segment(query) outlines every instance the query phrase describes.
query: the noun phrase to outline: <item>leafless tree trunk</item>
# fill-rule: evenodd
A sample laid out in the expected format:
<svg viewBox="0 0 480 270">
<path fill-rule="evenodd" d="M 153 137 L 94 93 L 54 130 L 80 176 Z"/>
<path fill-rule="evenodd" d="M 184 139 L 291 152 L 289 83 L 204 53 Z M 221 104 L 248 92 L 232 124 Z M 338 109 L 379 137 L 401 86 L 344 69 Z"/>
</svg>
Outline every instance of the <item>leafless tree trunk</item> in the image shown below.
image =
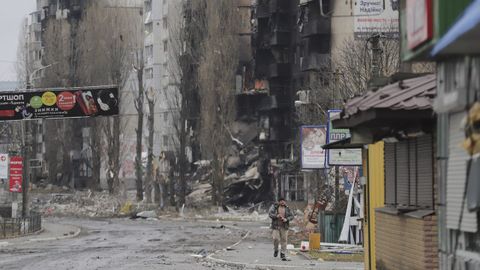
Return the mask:
<svg viewBox="0 0 480 270">
<path fill-rule="evenodd" d="M 136 155 L 135 159 L 136 181 L 136 188 L 137 192 L 136 197 L 138 202 L 143 200 L 143 176 L 142 153 L 143 124 L 144 118 L 144 89 L 143 74 L 144 68 L 143 53 L 143 48 L 136 51 L 136 63 L 135 70 L 137 74 L 138 88 L 138 94 L 135 100 L 135 107 L 137 111 L 138 115 L 138 119 L 136 131 Z"/>
<path fill-rule="evenodd" d="M 196 1 L 186 1 L 181 4 L 177 3 L 172 7 L 177 10 L 170 10 L 175 16 L 169 16 L 168 26 L 169 32 L 169 58 L 170 62 L 168 66 L 169 76 L 173 77 L 176 86 L 175 91 L 170 91 L 164 95 L 171 114 L 171 119 L 175 132 L 176 137 L 173 142 L 178 159 L 175 170 L 178 174 L 179 185 L 178 194 L 178 204 L 182 206 L 185 202 L 185 198 L 187 190 L 187 174 L 189 170 L 189 161 L 187 157 L 187 149 L 191 150 L 193 159 L 197 133 L 196 124 L 200 109 L 200 101 L 198 97 L 198 69 L 201 56 L 203 52 L 200 45 L 202 43 L 206 34 L 206 18 L 205 14 L 207 1 L 203 0 Z"/>
<path fill-rule="evenodd" d="M 223 201 L 223 193 L 224 165 L 229 145 L 231 141 L 228 130 L 233 120 L 234 104 L 235 75 L 238 65 L 238 27 L 239 23 L 237 7 L 235 1 L 227 0 L 218 0 L 215 5 L 206 5 L 206 24 L 208 33 L 202 45 L 203 51 L 200 66 L 199 80 L 201 105 L 201 129 L 202 153 L 212 159 L 213 174 L 212 189 L 212 198 L 217 205 L 221 205 Z"/>
<path fill-rule="evenodd" d="M 87 7 L 80 23 L 80 29 L 78 55 L 80 63 L 78 73 L 83 85 L 100 85 L 113 84 L 118 86 L 121 94 L 122 89 L 126 87 L 127 80 L 131 72 L 133 60 L 131 56 L 132 49 L 142 44 L 143 38 L 140 34 L 143 19 L 139 12 L 138 8 L 128 8 L 112 6 L 106 1 L 91 1 Z M 109 192 L 113 194 L 118 194 L 120 190 L 119 174 L 120 168 L 120 135 L 122 130 L 120 116 L 116 116 L 106 119 L 89 119 L 92 131 L 91 138 L 93 177 L 95 184 L 99 184 L 101 164 L 106 164 L 106 175 Z"/>
<path fill-rule="evenodd" d="M 154 157 L 153 153 L 154 135 L 155 127 L 154 123 L 155 109 L 155 98 L 153 92 L 149 92 L 146 97 L 148 105 L 149 112 L 147 120 L 148 122 L 148 135 L 147 166 L 146 171 L 147 169 L 147 175 L 145 181 L 145 186 L 146 202 L 151 204 L 152 200 L 152 190 L 154 182 L 154 178 L 153 161 Z"/>
</svg>

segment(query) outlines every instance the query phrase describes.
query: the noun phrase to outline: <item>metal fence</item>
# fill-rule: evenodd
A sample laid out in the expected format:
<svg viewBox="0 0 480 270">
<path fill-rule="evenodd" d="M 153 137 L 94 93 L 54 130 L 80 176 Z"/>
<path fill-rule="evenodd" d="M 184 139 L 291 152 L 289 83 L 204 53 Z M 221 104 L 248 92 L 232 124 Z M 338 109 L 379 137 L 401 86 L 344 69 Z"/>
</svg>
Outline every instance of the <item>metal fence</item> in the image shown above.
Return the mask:
<svg viewBox="0 0 480 270">
<path fill-rule="evenodd" d="M 29 217 L 21 218 L 0 218 L 0 239 L 5 238 L 9 238 L 14 237 L 31 234 L 40 231 L 42 227 L 41 215 L 38 213 L 32 212 Z"/>
<path fill-rule="evenodd" d="M 321 238 L 322 242 L 333 243 L 337 243 L 340 236 L 343 225 L 344 219 L 345 219 L 344 215 L 340 214 L 336 215 L 331 213 L 320 212 L 319 216 L 319 220 L 318 224 L 322 239 Z M 336 223 L 335 218 L 338 218 Z"/>
</svg>

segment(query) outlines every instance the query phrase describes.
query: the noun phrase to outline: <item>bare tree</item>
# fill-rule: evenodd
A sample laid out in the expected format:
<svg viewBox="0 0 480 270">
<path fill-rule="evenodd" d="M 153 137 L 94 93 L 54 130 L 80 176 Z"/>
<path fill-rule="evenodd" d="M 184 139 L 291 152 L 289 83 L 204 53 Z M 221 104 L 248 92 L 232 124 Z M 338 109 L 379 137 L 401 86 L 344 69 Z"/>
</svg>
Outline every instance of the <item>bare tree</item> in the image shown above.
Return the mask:
<svg viewBox="0 0 480 270">
<path fill-rule="evenodd" d="M 100 85 L 113 84 L 118 86 L 121 91 L 125 86 L 131 70 L 132 61 L 131 54 L 132 48 L 138 45 L 140 37 L 138 33 L 138 25 L 142 25 L 142 17 L 138 9 L 109 6 L 107 1 L 90 2 L 85 11 L 80 26 L 80 37 L 81 42 L 78 49 L 78 55 L 80 66 L 77 71 L 83 84 L 90 85 Z M 94 155 L 93 163 L 94 171 L 105 162 L 107 166 L 106 174 L 108 187 L 111 193 L 119 193 L 120 143 L 121 123 L 119 115 L 106 119 L 91 119 L 91 148 Z M 93 179 L 99 179 L 100 175 L 95 174 Z"/>
<path fill-rule="evenodd" d="M 42 62 L 44 66 L 49 65 L 53 65 L 44 71 L 44 76 L 36 87 L 64 87 L 71 86 L 70 77 L 71 60 L 73 50 L 70 40 L 70 31 L 74 31 L 68 21 L 64 20 L 47 20 L 42 37 L 44 50 Z M 70 140 L 64 138 L 72 138 L 72 132 L 73 122 L 78 122 L 78 120 L 50 120 L 45 122 L 45 134 L 44 134 L 46 150 L 45 157 L 48 168 L 48 177 L 50 183 L 61 184 L 69 184 L 68 174 L 72 171 L 70 156 L 73 145 Z"/>
<path fill-rule="evenodd" d="M 136 155 L 135 160 L 136 182 L 136 188 L 137 192 L 136 195 L 137 201 L 143 201 L 143 176 L 142 153 L 143 124 L 144 120 L 144 110 L 145 94 L 143 78 L 144 70 L 144 49 L 139 47 L 134 54 L 135 55 L 134 64 L 134 69 L 137 75 L 138 89 L 138 94 L 135 100 L 135 107 L 137 111 L 138 115 L 138 119 L 136 131 Z"/>
<path fill-rule="evenodd" d="M 203 52 L 199 67 L 199 76 L 201 111 L 201 149 L 204 156 L 211 158 L 213 171 L 212 196 L 215 203 L 219 205 L 223 203 L 223 188 L 224 170 L 227 152 L 231 141 L 228 131 L 233 120 L 235 107 L 234 97 L 235 81 L 235 75 L 238 65 L 239 58 L 238 51 L 238 11 L 235 1 L 227 0 L 218 0 L 215 5 L 206 4 L 206 20 L 207 34 L 202 44 Z"/>
<path fill-rule="evenodd" d="M 148 111 L 149 111 L 147 120 L 148 124 L 148 133 L 147 156 L 147 161 L 145 185 L 146 202 L 151 204 L 152 200 L 152 191 L 154 180 L 154 170 L 153 161 L 154 157 L 153 152 L 154 137 L 155 125 L 154 121 L 155 113 L 155 95 L 152 88 L 147 93 L 146 97 L 148 105 Z"/>
<path fill-rule="evenodd" d="M 355 95 L 364 93 L 367 89 L 369 81 L 372 79 L 372 74 L 374 54 L 380 55 L 379 68 L 380 75 L 387 77 L 399 71 L 400 64 L 399 45 L 399 40 L 395 39 L 380 39 L 380 51 L 376 51 L 367 40 L 355 40 L 352 38 L 345 41 L 340 50 L 338 59 L 333 59 L 332 67 L 335 69 L 330 77 L 331 81 L 330 88 L 338 90 L 339 96 L 333 97 L 341 100 L 347 98 L 353 97 Z"/>
<path fill-rule="evenodd" d="M 335 57 L 331 57 L 329 61 L 317 71 L 307 73 L 307 84 L 303 86 L 303 91 L 298 92 L 298 99 L 306 101 L 306 105 L 297 107 L 297 115 L 298 121 L 304 124 L 318 124 L 326 121 L 326 113 L 328 109 L 337 109 L 341 107 L 344 100 L 348 99 L 356 95 L 362 94 L 367 91 L 369 83 L 373 77 L 373 66 L 372 64 L 374 53 L 377 53 L 379 57 L 379 74 L 385 78 L 399 71 L 400 66 L 399 41 L 395 39 L 380 39 L 380 51 L 374 51 L 371 46 L 370 42 L 366 40 L 355 40 L 352 38 L 346 40 L 337 51 Z"/>
<path fill-rule="evenodd" d="M 175 90 L 165 93 L 165 99 L 168 104 L 172 124 L 175 131 L 176 139 L 172 139 L 178 160 L 177 167 L 174 169 L 178 172 L 179 180 L 179 185 L 178 204 L 181 205 L 185 203 L 185 199 L 187 187 L 187 174 L 189 167 L 186 150 L 188 147 L 193 153 L 195 138 L 197 135 L 196 124 L 200 109 L 200 103 L 198 95 L 198 72 L 200 59 L 203 52 L 200 45 L 203 41 L 206 33 L 206 0 L 200 0 L 198 1 L 185 1 L 182 5 L 176 4 L 173 11 L 177 16 L 170 19 L 168 23 L 169 31 L 169 51 L 170 66 L 168 64 L 169 74 L 173 79 L 175 83 Z M 183 21 L 178 19 L 183 17 Z"/>
</svg>

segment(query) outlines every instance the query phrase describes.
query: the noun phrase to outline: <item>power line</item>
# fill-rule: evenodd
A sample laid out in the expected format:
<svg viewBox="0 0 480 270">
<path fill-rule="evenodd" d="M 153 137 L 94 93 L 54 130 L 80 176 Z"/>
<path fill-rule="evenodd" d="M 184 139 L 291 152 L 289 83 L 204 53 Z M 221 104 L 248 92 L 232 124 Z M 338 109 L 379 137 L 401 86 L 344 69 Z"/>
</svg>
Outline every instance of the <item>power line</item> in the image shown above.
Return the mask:
<svg viewBox="0 0 480 270">
<path fill-rule="evenodd" d="M 0 58 L 0 62 L 7 63 L 20 63 L 16 61 L 5 60 L 1 60 Z"/>
</svg>

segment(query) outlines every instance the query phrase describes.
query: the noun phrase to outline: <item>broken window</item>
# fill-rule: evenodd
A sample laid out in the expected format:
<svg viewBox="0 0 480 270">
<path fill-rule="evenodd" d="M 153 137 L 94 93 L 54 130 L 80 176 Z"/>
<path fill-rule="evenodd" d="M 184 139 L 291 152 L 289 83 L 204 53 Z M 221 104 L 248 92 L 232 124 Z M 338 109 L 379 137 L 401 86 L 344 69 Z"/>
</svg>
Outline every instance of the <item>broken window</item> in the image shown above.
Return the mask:
<svg viewBox="0 0 480 270">
<path fill-rule="evenodd" d="M 163 46 L 164 52 L 167 52 L 168 48 L 168 40 L 164 40 L 163 42 Z"/>
<path fill-rule="evenodd" d="M 153 45 L 149 45 L 151 46 L 146 46 L 145 48 L 145 52 L 147 60 L 147 61 L 152 59 L 150 58 L 153 58 Z"/>
<path fill-rule="evenodd" d="M 305 195 L 305 191 L 303 174 L 289 174 L 287 175 L 283 175 L 282 178 L 282 186 L 281 188 L 282 192 L 282 196 L 286 198 L 288 202 L 289 201 L 304 201 L 306 197 Z"/>
<path fill-rule="evenodd" d="M 147 35 L 153 32 L 153 22 L 149 22 L 151 23 L 147 23 L 145 26 L 145 31 Z"/>
<path fill-rule="evenodd" d="M 168 147 L 169 143 L 168 145 L 168 136 L 167 135 L 163 135 L 163 145 L 164 147 Z"/>
<path fill-rule="evenodd" d="M 168 22 L 167 17 L 163 17 L 162 22 L 164 30 L 165 28 L 166 30 L 168 26 Z"/>
<path fill-rule="evenodd" d="M 152 68 L 149 68 L 145 69 L 145 78 L 148 79 L 152 79 L 153 77 L 153 70 Z"/>
</svg>

